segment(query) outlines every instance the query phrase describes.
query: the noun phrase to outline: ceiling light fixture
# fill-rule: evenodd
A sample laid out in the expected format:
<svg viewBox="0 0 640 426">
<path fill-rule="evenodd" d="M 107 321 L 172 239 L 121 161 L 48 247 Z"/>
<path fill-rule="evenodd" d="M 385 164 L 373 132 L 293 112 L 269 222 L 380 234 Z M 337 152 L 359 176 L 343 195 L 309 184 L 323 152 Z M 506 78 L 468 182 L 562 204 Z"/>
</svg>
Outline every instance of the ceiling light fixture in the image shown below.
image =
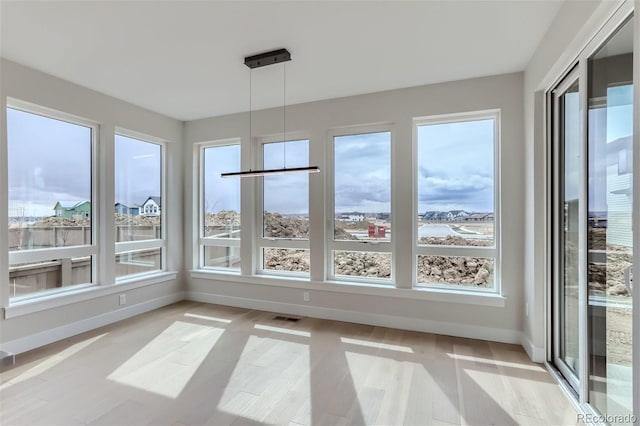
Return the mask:
<svg viewBox="0 0 640 426">
<path fill-rule="evenodd" d="M 252 113 L 252 69 L 258 68 L 278 63 L 283 63 L 283 168 L 277 169 L 270 169 L 252 170 L 236 172 L 221 173 L 221 178 L 234 177 L 252 177 L 270 175 L 296 173 L 316 173 L 320 172 L 319 166 L 300 167 L 286 168 L 286 146 L 287 142 L 286 135 L 286 65 L 284 63 L 291 60 L 290 52 L 285 49 L 280 49 L 251 56 L 244 57 L 244 64 L 250 68 L 250 76 L 249 127 L 250 133 L 249 137 L 250 149 L 250 159 L 251 157 L 251 147 L 253 143 L 252 136 L 252 127 L 251 123 Z"/>
</svg>

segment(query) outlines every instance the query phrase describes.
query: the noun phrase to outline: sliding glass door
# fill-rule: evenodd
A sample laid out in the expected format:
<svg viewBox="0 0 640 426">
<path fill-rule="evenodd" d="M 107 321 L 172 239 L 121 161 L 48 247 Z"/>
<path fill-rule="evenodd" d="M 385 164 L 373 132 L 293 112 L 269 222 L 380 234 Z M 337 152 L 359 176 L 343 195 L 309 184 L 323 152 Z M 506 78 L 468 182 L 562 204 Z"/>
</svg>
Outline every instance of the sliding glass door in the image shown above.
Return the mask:
<svg viewBox="0 0 640 426">
<path fill-rule="evenodd" d="M 573 69 L 550 92 L 552 190 L 551 205 L 551 250 L 552 350 L 550 359 L 585 406 L 605 422 L 613 424 L 630 424 L 633 420 L 633 311 L 632 296 L 633 234 L 632 223 L 634 216 L 632 199 L 634 176 L 638 171 L 633 159 L 634 141 L 633 135 L 634 117 L 634 52 L 634 17 L 628 17 L 598 45 L 587 48 Z"/>
<path fill-rule="evenodd" d="M 633 21 L 629 20 L 600 48 L 588 60 L 588 225 L 587 229 L 588 277 L 588 294 L 589 402 L 599 413 L 622 418 L 632 413 L 632 329 L 631 270 L 633 259 L 632 207 L 633 175 Z"/>
</svg>

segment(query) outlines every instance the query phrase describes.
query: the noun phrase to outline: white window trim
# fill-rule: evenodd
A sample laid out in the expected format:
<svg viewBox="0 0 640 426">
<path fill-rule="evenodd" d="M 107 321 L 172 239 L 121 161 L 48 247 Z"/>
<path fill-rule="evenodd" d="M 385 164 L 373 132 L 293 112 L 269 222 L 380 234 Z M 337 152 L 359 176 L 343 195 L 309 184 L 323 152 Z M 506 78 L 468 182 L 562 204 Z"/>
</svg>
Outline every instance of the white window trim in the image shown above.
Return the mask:
<svg viewBox="0 0 640 426">
<path fill-rule="evenodd" d="M 237 283 L 272 286 L 306 290 L 388 297 L 416 300 L 498 307 L 505 307 L 507 298 L 493 292 L 487 292 L 469 291 L 463 288 L 428 288 L 424 287 L 414 288 L 395 288 L 387 283 L 372 283 L 370 279 L 361 283 L 354 281 L 312 281 L 303 277 L 287 276 L 271 274 L 256 276 L 233 275 L 221 273 L 215 271 L 191 270 L 190 277 L 194 279 L 201 279 L 226 285 L 233 286 Z"/>
<path fill-rule="evenodd" d="M 263 178 L 257 178 L 255 188 L 256 209 L 255 220 L 255 227 L 256 231 L 253 242 L 255 249 L 255 257 L 257 261 L 256 269 L 258 274 L 288 277 L 300 277 L 304 279 L 310 279 L 310 273 L 295 272 L 289 271 L 280 271 L 264 269 L 264 262 L 263 249 L 275 248 L 294 249 L 301 249 L 308 250 L 311 260 L 310 244 L 309 239 L 293 238 L 283 238 L 263 237 L 264 227 L 263 228 L 264 214 L 264 191 Z M 311 139 L 307 133 L 303 132 L 287 132 L 287 134 L 277 134 L 255 138 L 254 144 L 255 162 L 258 168 L 263 168 L 264 161 L 263 148 L 264 144 L 293 142 L 295 141 L 306 140 L 309 145 L 309 163 L 311 160 Z M 307 191 L 309 202 L 311 196 L 309 187 L 308 185 Z M 308 211 L 310 224 L 312 217 L 311 211 Z"/>
<path fill-rule="evenodd" d="M 394 235 L 392 231 L 390 240 L 383 241 L 356 241 L 334 240 L 335 216 L 335 138 L 339 137 L 388 132 L 390 136 L 390 199 L 391 230 L 395 229 L 395 221 L 393 197 L 394 185 L 394 155 L 395 147 L 393 125 L 389 123 L 375 124 L 343 127 L 332 129 L 328 132 L 325 169 L 325 180 L 327 187 L 326 207 L 325 212 L 326 221 L 325 252 L 327 280 L 334 281 L 341 281 L 366 282 L 388 286 L 395 286 L 396 282 L 395 266 Z M 333 251 L 388 253 L 391 257 L 391 274 L 390 279 L 371 277 L 362 277 L 342 275 L 336 275 L 333 255 Z"/>
<path fill-rule="evenodd" d="M 128 276 L 117 285 L 83 285 L 69 286 L 67 291 L 56 291 L 39 293 L 33 297 L 24 297 L 17 300 L 9 306 L 4 308 L 4 318 L 7 319 L 44 311 L 105 296 L 132 290 L 169 281 L 177 279 L 177 272 L 155 271 L 156 272 Z"/>
<path fill-rule="evenodd" d="M 160 239 L 154 239 L 137 241 L 115 242 L 115 255 L 144 250 L 161 249 L 160 269 L 152 271 L 116 277 L 115 282 L 119 284 L 133 278 L 142 278 L 146 276 L 166 271 L 167 259 L 166 240 L 167 208 L 166 192 L 167 150 L 167 141 L 156 137 L 138 132 L 116 127 L 114 134 L 114 155 L 115 153 L 115 137 L 121 136 L 160 146 L 161 168 L 161 187 L 160 194 L 161 204 L 166 207 L 161 207 L 160 220 Z M 115 164 L 115 154 L 114 156 L 114 166 Z"/>
<path fill-rule="evenodd" d="M 453 290 L 457 289 L 459 285 L 452 285 L 432 283 L 418 283 L 417 262 L 418 256 L 484 257 L 494 259 L 493 273 L 494 277 L 494 286 L 490 288 L 477 288 L 464 286 L 465 290 L 483 293 L 492 293 L 501 294 L 501 202 L 500 198 L 501 178 L 501 109 L 491 109 L 487 110 L 419 117 L 413 119 L 413 180 L 414 192 L 413 199 L 415 203 L 413 214 L 413 253 L 412 257 L 413 287 L 418 288 L 449 289 Z M 494 247 L 428 246 L 418 244 L 417 232 L 418 214 L 418 128 L 421 126 L 483 120 L 494 119 Z"/>
<path fill-rule="evenodd" d="M 209 148 L 213 148 L 231 146 L 238 146 L 242 153 L 241 137 L 210 141 L 194 144 L 197 151 L 197 178 L 194 185 L 197 192 L 194 199 L 197 199 L 197 228 L 196 232 L 198 245 L 193 254 L 197 255 L 196 267 L 205 270 L 211 270 L 223 273 L 240 274 L 240 270 L 223 267 L 204 266 L 205 252 L 205 247 L 234 247 L 241 248 L 241 238 L 226 238 L 204 237 L 204 225 L 205 221 L 204 208 L 205 203 L 204 196 L 204 151 Z M 242 224 L 243 219 L 241 214 L 242 210 L 242 189 L 240 189 L 240 203 L 239 212 Z M 239 168 L 242 164 L 242 158 L 240 158 Z"/>
<path fill-rule="evenodd" d="M 150 240 L 132 241 L 120 242 L 116 243 L 115 254 L 122 254 L 137 251 L 150 250 L 159 248 L 163 250 L 166 246 L 165 241 L 161 239 L 152 239 Z"/>
<path fill-rule="evenodd" d="M 67 293 L 79 287 L 93 287 L 98 285 L 98 266 L 100 217 L 98 213 L 100 209 L 99 184 L 99 160 L 98 137 L 100 130 L 99 123 L 88 119 L 54 109 L 13 98 L 7 97 L 6 109 L 13 109 L 55 120 L 61 121 L 91 129 L 91 209 L 91 244 L 87 245 L 30 250 L 8 251 L 8 264 L 35 262 L 56 258 L 81 257 L 91 257 L 91 282 L 70 286 L 61 287 L 62 290 L 51 290 L 52 293 Z M 7 297 L 5 307 L 9 307 L 22 300 L 32 300 L 46 296 L 50 291 L 44 291 L 15 298 Z"/>
</svg>

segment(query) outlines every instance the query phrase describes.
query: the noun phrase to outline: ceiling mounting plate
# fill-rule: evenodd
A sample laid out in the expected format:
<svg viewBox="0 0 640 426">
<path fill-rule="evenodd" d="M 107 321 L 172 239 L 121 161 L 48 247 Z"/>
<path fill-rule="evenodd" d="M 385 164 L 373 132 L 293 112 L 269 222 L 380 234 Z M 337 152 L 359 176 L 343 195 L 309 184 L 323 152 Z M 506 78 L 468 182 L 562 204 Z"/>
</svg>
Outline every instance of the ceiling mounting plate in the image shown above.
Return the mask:
<svg viewBox="0 0 640 426">
<path fill-rule="evenodd" d="M 283 62 L 290 61 L 291 57 L 290 52 L 286 49 L 279 49 L 276 50 L 246 57 L 244 59 L 244 64 L 252 69 L 270 65 Z"/>
</svg>

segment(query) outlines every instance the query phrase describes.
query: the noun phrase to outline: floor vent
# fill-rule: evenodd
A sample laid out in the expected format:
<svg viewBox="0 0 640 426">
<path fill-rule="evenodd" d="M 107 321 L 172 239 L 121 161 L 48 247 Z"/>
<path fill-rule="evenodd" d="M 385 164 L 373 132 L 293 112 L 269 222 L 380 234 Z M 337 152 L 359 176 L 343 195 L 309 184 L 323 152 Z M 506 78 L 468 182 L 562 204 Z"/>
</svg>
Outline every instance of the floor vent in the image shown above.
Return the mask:
<svg viewBox="0 0 640 426">
<path fill-rule="evenodd" d="M 300 320 L 300 318 L 289 317 L 281 316 L 277 316 L 273 318 L 274 320 L 283 321 L 296 322 Z"/>
</svg>

